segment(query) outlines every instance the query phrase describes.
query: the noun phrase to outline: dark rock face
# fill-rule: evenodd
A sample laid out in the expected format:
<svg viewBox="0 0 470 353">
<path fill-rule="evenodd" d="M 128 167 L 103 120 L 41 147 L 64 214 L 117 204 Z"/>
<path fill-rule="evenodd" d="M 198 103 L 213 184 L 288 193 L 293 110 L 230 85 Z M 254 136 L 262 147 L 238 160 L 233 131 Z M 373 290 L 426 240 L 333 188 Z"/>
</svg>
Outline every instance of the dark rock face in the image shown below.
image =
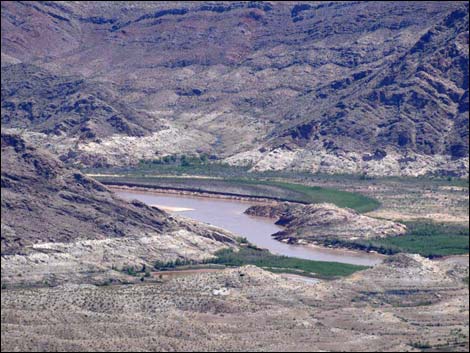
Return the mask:
<svg viewBox="0 0 470 353">
<path fill-rule="evenodd" d="M 248 208 L 245 212 L 246 214 L 254 216 L 263 217 L 280 220 L 281 217 L 286 215 L 288 211 L 293 209 L 297 209 L 302 207 L 302 205 L 291 204 L 286 202 L 284 203 L 279 203 L 271 206 L 263 205 L 255 205 Z M 284 223 L 280 225 L 285 225 Z"/>
<path fill-rule="evenodd" d="M 364 155 L 363 158 L 364 161 L 377 160 L 381 160 L 387 156 L 387 152 L 382 149 L 376 149 L 373 155 Z"/>
<path fill-rule="evenodd" d="M 2 162 L 1 166 L 2 188 L 2 254 L 20 253 L 29 245 L 39 242 L 65 242 L 80 239 L 102 239 L 106 237 L 122 236 L 133 227 L 151 228 L 161 232 L 170 227 L 171 223 L 165 214 L 147 207 L 142 209 L 118 200 L 101 184 L 81 174 L 68 169 L 48 153 L 26 146 L 21 137 L 2 133 Z"/>
<path fill-rule="evenodd" d="M 91 140 L 115 134 L 141 136 L 158 130 L 153 118 L 142 111 L 163 112 L 172 122 L 210 133 L 218 142 L 210 153 L 223 157 L 261 147 L 269 150 L 285 145 L 309 151 L 325 148 L 330 153 L 358 152 L 366 158 L 381 159 L 376 150 L 401 154 L 443 155 L 457 159 L 468 157 L 468 39 L 468 5 L 464 2 L 301 2 L 231 2 L 209 3 L 187 2 L 105 3 L 5 2 L 2 9 L 2 126 L 20 127 L 53 134 L 65 134 Z M 209 114 L 219 115 L 217 119 L 206 121 Z M 26 69 L 33 62 L 37 72 Z M 8 66 L 19 61 L 25 65 Z M 54 73 L 45 74 L 43 68 Z"/>
<path fill-rule="evenodd" d="M 320 108 L 312 122 L 292 128 L 289 133 L 295 140 L 301 137 L 310 142 L 319 139 L 335 137 L 338 147 L 354 150 L 359 146 L 369 150 L 376 146 L 383 148 L 395 147 L 399 150 L 408 151 L 431 155 L 438 154 L 449 154 L 458 158 L 468 156 L 468 102 L 461 105 L 463 110 L 459 110 L 459 102 L 468 98 L 468 7 L 463 6 L 444 17 L 422 35 L 412 47 L 396 56 L 392 55 L 383 62 L 380 70 L 353 74 L 352 79 L 348 78 L 337 80 L 328 86 L 319 87 L 314 94 L 318 97 L 327 97 L 333 101 L 342 97 L 342 102 L 334 107 L 326 101 L 324 109 Z M 298 134 L 308 126 L 312 126 L 316 124 L 321 127 L 316 134 Z"/>
<path fill-rule="evenodd" d="M 2 89 L 1 93 L 2 121 L 2 126 L 10 128 L 26 128 L 30 130 L 53 135 L 63 135 L 91 139 L 108 136 L 114 133 L 123 134 L 127 136 L 142 136 L 158 129 L 158 126 L 150 124 L 149 117 L 142 113 L 129 108 L 118 99 L 117 94 L 105 86 L 76 77 L 58 76 L 36 66 L 23 64 L 2 67 Z"/>
</svg>

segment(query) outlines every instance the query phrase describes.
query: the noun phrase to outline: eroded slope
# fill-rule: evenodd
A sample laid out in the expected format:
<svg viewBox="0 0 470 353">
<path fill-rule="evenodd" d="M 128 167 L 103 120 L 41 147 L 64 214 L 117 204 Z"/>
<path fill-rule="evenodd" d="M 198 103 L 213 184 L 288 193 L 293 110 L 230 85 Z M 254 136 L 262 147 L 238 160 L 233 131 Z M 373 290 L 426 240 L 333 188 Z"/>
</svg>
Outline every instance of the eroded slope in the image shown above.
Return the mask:
<svg viewBox="0 0 470 353">
<path fill-rule="evenodd" d="M 173 260 L 177 258 L 201 259 L 234 242 L 230 235 L 217 229 L 172 217 L 163 211 L 149 207 L 137 201 L 127 202 L 117 197 L 103 185 L 64 165 L 49 153 L 32 147 L 17 135 L 2 133 L 1 191 L 2 195 L 1 247 L 2 255 L 2 283 L 18 280 L 19 275 L 21 282 L 40 281 L 45 278 L 63 280 L 69 276 L 78 277 L 109 270 L 113 267 L 119 268 L 126 264 L 151 266 L 155 260 Z"/>
</svg>

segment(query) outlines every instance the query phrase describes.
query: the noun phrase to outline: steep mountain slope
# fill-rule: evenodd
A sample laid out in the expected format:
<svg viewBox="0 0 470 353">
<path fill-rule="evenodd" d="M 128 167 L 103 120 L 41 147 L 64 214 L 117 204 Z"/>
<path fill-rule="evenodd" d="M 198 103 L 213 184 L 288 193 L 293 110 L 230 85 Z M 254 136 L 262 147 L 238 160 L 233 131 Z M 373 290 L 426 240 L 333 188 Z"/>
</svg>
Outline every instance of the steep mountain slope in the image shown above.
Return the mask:
<svg viewBox="0 0 470 353">
<path fill-rule="evenodd" d="M 151 159 L 163 154 L 178 153 L 184 149 L 180 146 L 170 143 L 173 137 L 180 131 L 168 123 L 141 110 L 134 109 L 123 102 L 120 95 L 113 86 L 75 76 L 58 76 L 42 68 L 28 64 L 15 64 L 2 67 L 1 89 L 2 127 L 12 129 L 17 132 L 35 132 L 33 140 L 38 146 L 46 145 L 65 161 L 87 165 L 108 165 L 111 153 L 101 156 L 95 152 L 87 153 L 85 145 L 101 144 L 107 137 L 119 141 L 142 141 L 144 157 Z M 189 137 L 181 142 L 188 148 L 200 145 L 196 138 Z M 116 152 L 125 160 L 120 163 L 126 163 L 125 159 L 130 157 L 122 149 Z"/>
<path fill-rule="evenodd" d="M 107 137 L 113 134 L 121 134 L 129 136 L 144 136 L 159 128 L 158 122 L 152 122 L 151 117 L 142 113 L 129 108 L 120 101 L 119 95 L 98 82 L 89 82 L 79 77 L 67 77 L 54 75 L 41 68 L 25 64 L 7 66 L 2 69 L 2 125 L 9 128 L 17 128 L 28 129 L 50 135 L 62 135 L 77 136 L 82 139 L 91 139 Z"/>
<path fill-rule="evenodd" d="M 27 145 L 24 140 L 16 135 L 1 133 L 1 196 L 1 229 L 2 283 L 10 280 L 20 273 L 25 281 L 39 282 L 45 278 L 61 279 L 84 276 L 108 271 L 113 266 L 153 264 L 155 260 L 170 260 L 178 258 L 199 259 L 209 256 L 215 251 L 234 243 L 232 237 L 222 231 L 175 218 L 160 210 L 151 208 L 137 201 L 129 203 L 117 197 L 101 184 L 65 166 L 50 154 Z"/>
<path fill-rule="evenodd" d="M 468 5 L 462 2 L 101 2 L 7 2 L 2 5 L 2 66 L 22 62 L 45 68 L 60 76 L 80 75 L 113 91 L 139 121 L 129 120 L 148 131 L 143 137 L 120 139 L 121 134 L 136 136 L 131 133 L 113 130 L 99 141 L 83 140 L 69 148 L 75 152 L 100 158 L 71 157 L 85 164 L 126 164 L 174 153 L 212 153 L 232 164 L 251 164 L 257 169 L 304 169 L 310 171 L 416 175 L 430 173 L 466 175 L 468 165 Z M 166 122 L 172 129 L 164 136 L 160 135 L 152 120 Z M 32 91 L 21 91 L 16 98 L 18 104 L 30 102 Z M 175 143 L 177 148 L 165 149 L 165 145 Z M 2 83 L 2 89 L 8 89 L 9 82 Z"/>
<path fill-rule="evenodd" d="M 462 8 L 452 12 L 442 21 L 425 32 L 419 40 L 407 51 L 381 70 L 376 72 L 364 71 L 322 87 L 311 93 L 316 97 L 326 97 L 336 93 L 336 104 L 318 108 L 318 118 L 288 129 L 286 134 L 272 138 L 272 146 L 282 149 L 287 145 L 290 149 L 298 147 L 312 151 L 322 151 L 333 156 L 345 155 L 352 167 L 360 170 L 360 164 L 366 164 L 370 161 L 387 161 L 387 152 L 391 152 L 399 167 L 408 167 L 419 162 L 420 155 L 445 155 L 454 160 L 468 156 L 468 8 Z M 308 108 L 310 95 L 300 104 Z M 358 156 L 347 152 L 361 152 L 369 152 Z"/>
</svg>

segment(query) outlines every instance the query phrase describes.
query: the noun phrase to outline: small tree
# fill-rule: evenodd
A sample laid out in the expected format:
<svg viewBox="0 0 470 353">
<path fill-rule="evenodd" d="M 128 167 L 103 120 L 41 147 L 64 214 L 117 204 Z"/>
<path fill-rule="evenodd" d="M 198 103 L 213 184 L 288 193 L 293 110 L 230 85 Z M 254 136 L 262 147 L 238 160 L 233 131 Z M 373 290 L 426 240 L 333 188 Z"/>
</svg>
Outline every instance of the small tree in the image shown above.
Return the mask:
<svg viewBox="0 0 470 353">
<path fill-rule="evenodd" d="M 181 165 L 181 166 L 185 167 L 190 166 L 190 162 L 186 155 L 182 155 L 180 159 Z"/>
</svg>

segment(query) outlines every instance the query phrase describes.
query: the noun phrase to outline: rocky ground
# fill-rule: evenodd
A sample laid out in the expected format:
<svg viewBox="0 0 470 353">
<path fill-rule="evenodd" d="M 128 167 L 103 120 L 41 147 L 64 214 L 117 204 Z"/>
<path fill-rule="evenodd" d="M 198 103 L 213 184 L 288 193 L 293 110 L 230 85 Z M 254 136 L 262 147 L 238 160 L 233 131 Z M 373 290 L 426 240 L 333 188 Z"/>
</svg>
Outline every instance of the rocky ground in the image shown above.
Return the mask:
<svg viewBox="0 0 470 353">
<path fill-rule="evenodd" d="M 239 153 L 223 160 L 227 163 L 236 166 L 250 166 L 252 171 L 262 171 L 285 170 L 300 171 L 313 173 L 334 174 L 362 174 L 370 176 L 409 176 L 413 177 L 427 175 L 447 175 L 463 177 L 468 176 L 469 158 L 452 158 L 451 156 L 441 155 L 428 156 L 409 152 L 404 155 L 400 152 L 392 151 L 380 158 L 374 158 L 373 154 L 367 155 L 357 152 L 330 151 L 319 145 L 308 150 L 297 148 L 278 148 L 271 150 L 261 150 L 257 149 Z"/>
<path fill-rule="evenodd" d="M 245 267 L 181 277 L 158 284 L 126 285 L 99 287 L 88 285 L 68 285 L 52 288 L 2 290 L 2 351 L 34 350 L 39 351 L 115 350 L 188 351 L 200 350 L 221 351 L 416 351 L 426 348 L 459 351 L 468 351 L 468 284 L 463 281 L 468 274 L 468 265 L 459 265 L 449 261 L 432 261 L 409 255 L 393 256 L 385 263 L 342 280 L 316 283 L 304 283 L 269 273 L 255 267 Z"/>
<path fill-rule="evenodd" d="M 406 226 L 390 221 L 378 219 L 363 215 L 351 209 L 340 208 L 332 204 L 308 204 L 308 205 L 285 202 L 268 205 L 257 205 L 249 208 L 244 212 L 250 215 L 272 218 L 276 220 L 276 224 L 284 226 L 285 229 L 272 235 L 277 239 L 284 242 L 305 244 L 306 243 L 321 244 L 326 241 L 337 240 L 355 240 L 379 238 L 404 235 L 406 231 Z"/>
<path fill-rule="evenodd" d="M 59 283 L 66 280 L 82 281 L 86 278 L 92 279 L 96 276 L 104 280 L 112 269 L 120 269 L 127 265 L 140 268 L 145 265 L 151 268 L 156 260 L 167 261 L 178 259 L 199 260 L 209 257 L 218 250 L 235 244 L 234 236 L 220 229 L 173 217 L 163 211 L 136 201 L 128 202 L 117 197 L 103 185 L 75 170 L 66 167 L 48 152 L 29 146 L 20 136 L 2 132 L 1 140 L 2 146 L 1 182 L 2 198 L 1 242 L 2 248 L 2 283 L 40 283 L 44 281 Z"/>
</svg>

